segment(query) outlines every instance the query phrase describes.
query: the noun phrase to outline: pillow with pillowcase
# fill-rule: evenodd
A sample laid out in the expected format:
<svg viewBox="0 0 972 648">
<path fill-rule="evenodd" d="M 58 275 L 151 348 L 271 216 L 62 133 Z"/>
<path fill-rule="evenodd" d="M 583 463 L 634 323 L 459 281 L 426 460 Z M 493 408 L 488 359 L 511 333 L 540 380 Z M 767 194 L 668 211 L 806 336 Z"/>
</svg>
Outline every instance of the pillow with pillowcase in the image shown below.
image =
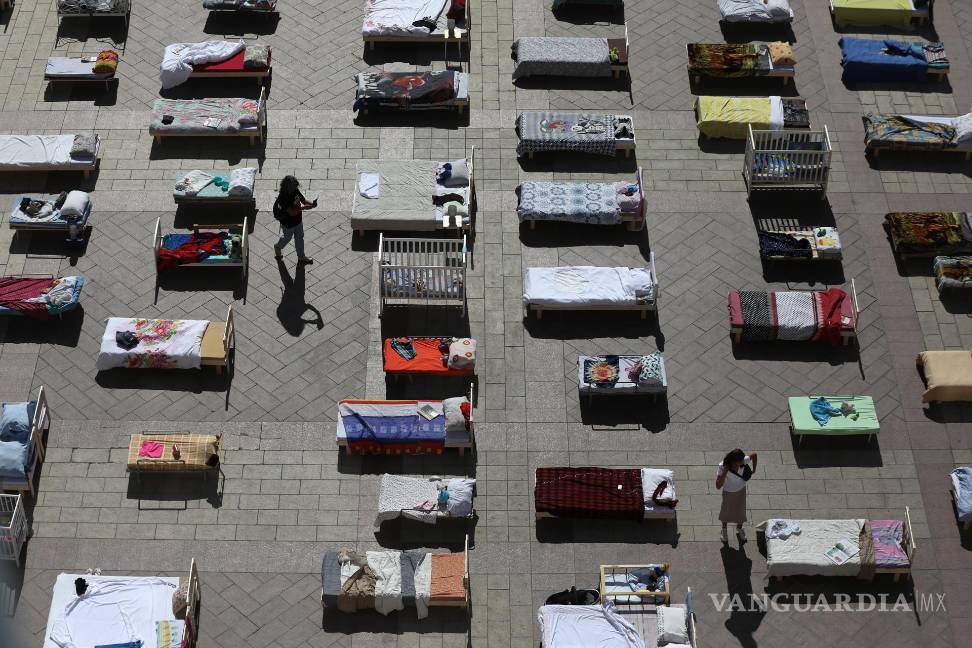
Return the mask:
<svg viewBox="0 0 972 648">
<path fill-rule="evenodd" d="M 7 442 L 15 442 L 26 444 L 30 435 L 30 423 L 31 414 L 30 403 L 25 402 L 17 403 L 4 403 L 2 407 L 2 415 L 0 415 L 0 441 Z"/>
<path fill-rule="evenodd" d="M 465 187 L 470 185 L 469 170 L 467 160 L 461 159 L 442 163 L 436 169 L 436 178 L 439 185 L 446 187 Z"/>
<path fill-rule="evenodd" d="M 465 397 L 453 397 L 442 400 L 446 432 L 464 432 L 469 430 L 469 400 Z"/>
<path fill-rule="evenodd" d="M 656 609 L 658 625 L 657 630 L 657 642 L 659 646 L 671 644 L 689 644 L 686 609 L 680 607 L 658 606 Z"/>
<path fill-rule="evenodd" d="M 472 514 L 472 504 L 475 479 L 461 478 L 454 478 L 449 480 L 447 489 L 449 498 L 446 507 L 449 514 L 456 517 L 463 517 Z"/>
</svg>

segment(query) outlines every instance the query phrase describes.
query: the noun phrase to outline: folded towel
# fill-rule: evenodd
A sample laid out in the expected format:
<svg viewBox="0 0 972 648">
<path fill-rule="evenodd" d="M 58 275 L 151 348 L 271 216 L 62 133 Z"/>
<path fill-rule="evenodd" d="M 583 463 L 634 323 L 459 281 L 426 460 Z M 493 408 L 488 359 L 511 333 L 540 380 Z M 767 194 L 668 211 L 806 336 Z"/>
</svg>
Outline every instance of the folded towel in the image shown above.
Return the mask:
<svg viewBox="0 0 972 648">
<path fill-rule="evenodd" d="M 119 59 L 118 53 L 112 50 L 104 50 L 99 53 L 92 71 L 97 74 L 115 74 Z"/>
<path fill-rule="evenodd" d="M 379 179 L 380 177 L 378 173 L 361 173 L 359 177 L 359 192 L 361 196 L 371 199 L 376 199 L 380 197 Z"/>
<path fill-rule="evenodd" d="M 246 99 L 241 102 L 240 106 L 240 110 L 238 118 L 238 124 L 245 126 L 256 126 L 259 122 L 259 102 L 256 100 Z"/>
<path fill-rule="evenodd" d="M 262 44 L 256 44 L 252 45 L 248 45 L 245 50 L 244 61 L 244 69 L 266 69 L 269 65 L 269 60 L 270 50 L 269 46 Z"/>
<path fill-rule="evenodd" d="M 97 135 L 93 134 L 75 134 L 73 144 L 70 153 L 71 158 L 78 159 L 94 159 L 97 153 Z"/>
<path fill-rule="evenodd" d="M 256 168 L 250 167 L 233 169 L 230 176 L 228 194 L 234 196 L 252 196 L 255 182 Z"/>
<path fill-rule="evenodd" d="M 159 442 L 151 441 L 143 441 L 139 449 L 138 455 L 142 457 L 155 458 L 161 458 L 164 451 L 164 444 Z"/>
</svg>

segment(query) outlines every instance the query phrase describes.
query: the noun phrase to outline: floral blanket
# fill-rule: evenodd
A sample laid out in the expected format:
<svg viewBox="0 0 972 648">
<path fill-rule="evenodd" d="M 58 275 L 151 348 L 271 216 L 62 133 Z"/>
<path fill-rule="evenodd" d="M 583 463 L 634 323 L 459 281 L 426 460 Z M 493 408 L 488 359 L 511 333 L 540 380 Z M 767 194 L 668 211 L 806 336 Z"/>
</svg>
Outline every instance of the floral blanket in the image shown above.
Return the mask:
<svg viewBox="0 0 972 648">
<path fill-rule="evenodd" d="M 756 75 L 760 51 L 760 45 L 753 43 L 738 44 L 698 43 L 689 43 L 687 47 L 688 51 L 688 69 L 690 74 L 722 78 L 730 78 L 751 77 Z"/>
<path fill-rule="evenodd" d="M 205 99 L 156 99 L 153 105 L 149 130 L 152 135 L 161 135 L 194 134 L 199 135 L 236 133 L 244 130 L 253 131 L 258 129 L 257 123 L 241 124 L 241 117 L 248 116 L 252 118 L 258 111 L 258 102 L 252 99 L 236 98 L 209 98 Z"/>
<path fill-rule="evenodd" d="M 359 73 L 356 79 L 358 85 L 353 110 L 384 107 L 406 109 L 413 107 L 446 105 L 456 99 L 456 71 L 437 71 L 416 73 L 410 72 L 384 72 Z"/>
<path fill-rule="evenodd" d="M 524 112 L 518 117 L 517 128 L 520 139 L 517 149 L 518 157 L 531 153 L 551 151 L 566 151 L 611 156 L 616 154 L 615 126 L 618 120 L 617 115 L 609 114 L 551 112 Z"/>
<path fill-rule="evenodd" d="M 166 320 L 135 318 L 109 318 L 102 340 L 96 368 L 101 371 L 118 367 L 129 368 L 153 368 L 180 369 L 201 368 L 200 343 L 209 323 L 205 320 Z M 138 344 L 129 350 L 119 346 L 116 335 L 125 332 L 133 332 L 138 339 Z"/>
<path fill-rule="evenodd" d="M 961 212 L 893 212 L 885 216 L 892 240 L 899 252 L 915 252 L 919 253 L 936 252 L 944 254 L 970 249 L 969 223 L 966 214 Z"/>
<path fill-rule="evenodd" d="M 525 182 L 519 186 L 519 204 L 517 208 L 517 214 L 521 222 L 528 220 L 565 221 L 577 223 L 611 225 L 620 223 L 622 214 L 617 197 L 615 182 L 574 182 L 554 181 L 552 182 Z"/>
<path fill-rule="evenodd" d="M 906 150 L 941 150 L 951 147 L 955 134 L 955 128 L 941 123 L 919 121 L 898 115 L 885 115 L 874 113 L 868 113 L 863 116 L 866 146 L 875 146 L 896 148 Z"/>
</svg>

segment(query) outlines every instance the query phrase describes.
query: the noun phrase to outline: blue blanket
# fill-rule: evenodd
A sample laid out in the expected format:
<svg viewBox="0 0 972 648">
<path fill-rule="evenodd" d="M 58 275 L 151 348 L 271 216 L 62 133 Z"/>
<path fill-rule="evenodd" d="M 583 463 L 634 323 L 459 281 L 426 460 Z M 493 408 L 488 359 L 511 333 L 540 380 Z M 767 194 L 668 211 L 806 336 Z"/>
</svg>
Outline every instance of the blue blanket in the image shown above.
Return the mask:
<svg viewBox="0 0 972 648">
<path fill-rule="evenodd" d="M 972 468 L 968 467 L 959 467 L 952 471 L 959 484 L 958 492 L 956 494 L 956 504 L 959 521 L 972 521 Z"/>
<path fill-rule="evenodd" d="M 889 40 L 867 39 L 844 37 L 838 41 L 842 51 L 843 80 L 850 83 L 859 82 L 909 82 L 922 83 L 927 81 L 928 63 L 921 45 Z"/>
<path fill-rule="evenodd" d="M 358 411 L 347 412 L 347 404 L 344 402 L 345 410 L 341 415 L 348 443 L 363 442 L 371 442 L 386 445 L 413 445 L 421 443 L 445 443 L 445 417 L 440 415 L 429 421 L 417 414 L 403 415 L 387 415 L 379 416 L 364 414 Z"/>
</svg>

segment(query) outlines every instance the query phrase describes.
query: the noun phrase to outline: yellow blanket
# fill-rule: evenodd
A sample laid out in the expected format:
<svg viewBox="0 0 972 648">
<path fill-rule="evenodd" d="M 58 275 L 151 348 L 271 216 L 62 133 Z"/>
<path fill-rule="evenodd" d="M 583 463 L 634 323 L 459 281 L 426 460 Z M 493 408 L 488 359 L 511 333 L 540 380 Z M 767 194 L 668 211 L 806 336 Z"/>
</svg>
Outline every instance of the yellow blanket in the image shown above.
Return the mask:
<svg viewBox="0 0 972 648">
<path fill-rule="evenodd" d="M 752 124 L 754 130 L 769 129 L 771 125 L 771 100 L 767 97 L 735 97 L 701 96 L 696 99 L 695 109 L 699 131 L 707 137 L 716 138 L 745 139 L 747 135 L 747 124 Z"/>
<path fill-rule="evenodd" d="M 834 18 L 838 27 L 857 26 L 874 26 L 909 27 L 913 13 L 912 0 L 833 0 Z"/>
</svg>

